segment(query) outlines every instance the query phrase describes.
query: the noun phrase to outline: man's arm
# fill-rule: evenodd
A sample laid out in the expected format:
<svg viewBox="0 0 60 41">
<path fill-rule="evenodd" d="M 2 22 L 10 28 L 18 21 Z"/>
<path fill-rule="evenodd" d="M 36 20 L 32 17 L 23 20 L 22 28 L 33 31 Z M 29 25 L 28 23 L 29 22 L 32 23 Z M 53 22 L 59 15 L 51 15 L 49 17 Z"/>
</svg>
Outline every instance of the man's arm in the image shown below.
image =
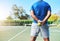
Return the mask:
<svg viewBox="0 0 60 41">
<path fill-rule="evenodd" d="M 33 19 L 37 21 L 38 21 L 38 19 L 34 14 L 33 10 L 30 11 L 32 12 L 30 12 Z"/>
<path fill-rule="evenodd" d="M 44 21 L 48 20 L 48 19 L 51 15 L 51 11 L 48 11 L 46 17 L 42 20 Z"/>
<path fill-rule="evenodd" d="M 42 24 L 43 25 L 48 19 L 51 15 L 51 11 L 48 10 L 46 17 L 43 19 Z"/>
</svg>

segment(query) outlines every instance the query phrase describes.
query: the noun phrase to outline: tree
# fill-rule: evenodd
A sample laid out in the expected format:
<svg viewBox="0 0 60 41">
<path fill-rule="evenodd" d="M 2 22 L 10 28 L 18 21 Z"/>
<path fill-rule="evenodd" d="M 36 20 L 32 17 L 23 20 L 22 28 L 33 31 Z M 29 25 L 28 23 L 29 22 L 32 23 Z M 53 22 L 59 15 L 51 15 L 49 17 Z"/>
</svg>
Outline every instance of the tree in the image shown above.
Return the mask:
<svg viewBox="0 0 60 41">
<path fill-rule="evenodd" d="M 18 18 L 19 16 L 19 10 L 16 4 L 14 4 L 12 8 L 12 10 L 15 16 L 15 18 Z"/>
<path fill-rule="evenodd" d="M 9 16 L 8 15 L 7 20 L 12 20 L 12 18 L 13 17 Z"/>
<path fill-rule="evenodd" d="M 19 9 L 15 3 L 12 7 L 13 14 L 15 15 L 15 20 L 16 18 L 19 19 L 28 19 L 29 17 L 29 16 L 26 12 L 24 8 L 23 8 L 21 5 Z"/>
<path fill-rule="evenodd" d="M 48 21 L 55 21 L 59 18 L 58 17 L 56 14 L 52 14 L 50 18 L 49 17 Z"/>
<path fill-rule="evenodd" d="M 27 15 L 25 10 L 22 6 L 19 8 L 20 16 L 19 18 L 22 19 L 28 19 L 29 17 L 28 13 Z"/>
</svg>

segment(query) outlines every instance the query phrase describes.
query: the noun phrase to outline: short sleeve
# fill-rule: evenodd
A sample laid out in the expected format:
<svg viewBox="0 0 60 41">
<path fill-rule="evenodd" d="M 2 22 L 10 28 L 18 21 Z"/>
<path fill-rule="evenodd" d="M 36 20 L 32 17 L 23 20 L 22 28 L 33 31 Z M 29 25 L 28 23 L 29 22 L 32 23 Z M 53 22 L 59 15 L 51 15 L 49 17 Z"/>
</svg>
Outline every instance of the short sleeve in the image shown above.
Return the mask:
<svg viewBox="0 0 60 41">
<path fill-rule="evenodd" d="M 30 10 L 33 10 L 34 12 L 34 9 L 32 5 Z"/>
<path fill-rule="evenodd" d="M 49 5 L 48 7 L 48 11 L 51 11 L 51 7 Z"/>
</svg>

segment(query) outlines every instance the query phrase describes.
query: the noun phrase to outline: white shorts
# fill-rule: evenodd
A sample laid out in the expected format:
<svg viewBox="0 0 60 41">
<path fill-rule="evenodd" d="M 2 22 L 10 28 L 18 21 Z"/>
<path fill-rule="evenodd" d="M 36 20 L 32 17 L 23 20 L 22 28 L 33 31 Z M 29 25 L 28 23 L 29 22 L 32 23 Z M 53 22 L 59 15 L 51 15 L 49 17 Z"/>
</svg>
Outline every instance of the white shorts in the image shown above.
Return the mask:
<svg viewBox="0 0 60 41">
<path fill-rule="evenodd" d="M 36 36 L 34 37 L 38 36 L 38 35 L 40 31 L 41 36 L 44 38 L 48 38 L 49 36 L 49 26 L 46 24 L 42 26 L 38 26 L 37 23 L 32 23 L 31 30 L 31 36 Z"/>
</svg>

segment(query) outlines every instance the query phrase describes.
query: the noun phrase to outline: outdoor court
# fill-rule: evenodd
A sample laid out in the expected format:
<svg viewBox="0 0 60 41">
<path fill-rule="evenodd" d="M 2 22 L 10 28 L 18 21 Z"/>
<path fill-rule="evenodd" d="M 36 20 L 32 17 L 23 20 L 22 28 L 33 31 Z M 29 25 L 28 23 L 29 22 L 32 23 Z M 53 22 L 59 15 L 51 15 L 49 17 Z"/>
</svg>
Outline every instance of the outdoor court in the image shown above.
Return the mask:
<svg viewBox="0 0 60 41">
<path fill-rule="evenodd" d="M 0 26 L 0 41 L 30 41 L 30 28 L 32 27 L 28 26 L 27 27 L 25 26 Z M 51 26 L 49 30 L 50 30 L 50 40 L 53 41 L 60 41 L 60 28 L 54 27 L 52 28 Z M 42 36 L 41 38 L 40 33 L 37 39 L 37 41 L 43 41 Z"/>
</svg>

